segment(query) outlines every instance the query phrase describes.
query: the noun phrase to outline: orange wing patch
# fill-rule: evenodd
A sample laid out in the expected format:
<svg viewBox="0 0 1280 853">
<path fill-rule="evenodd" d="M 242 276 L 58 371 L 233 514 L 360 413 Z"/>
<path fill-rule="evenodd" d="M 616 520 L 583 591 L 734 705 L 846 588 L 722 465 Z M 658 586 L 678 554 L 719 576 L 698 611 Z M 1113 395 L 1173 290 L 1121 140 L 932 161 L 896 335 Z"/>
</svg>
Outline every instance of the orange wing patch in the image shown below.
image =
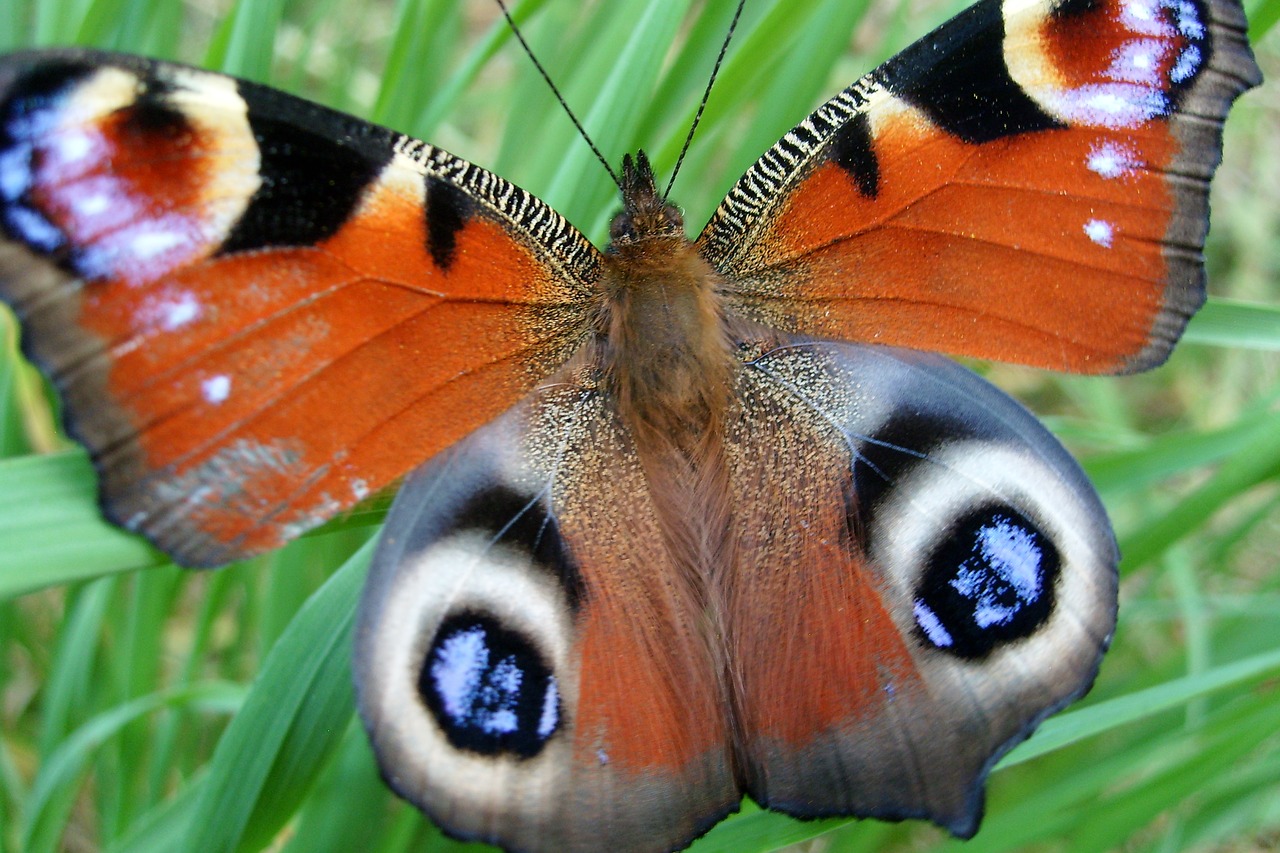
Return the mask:
<svg viewBox="0 0 1280 853">
<path fill-rule="evenodd" d="M 221 562 L 228 553 L 268 550 L 389 484 L 424 459 L 496 416 L 571 353 L 575 329 L 539 315 L 537 303 L 568 307 L 574 295 L 556 288 L 531 252 L 511 239 L 498 223 L 475 217 L 457 231 L 457 261 L 446 273 L 436 266 L 423 239 L 422 181 L 404 184 L 395 164 L 354 216 L 330 241 L 311 247 L 212 258 L 143 288 L 114 283 L 97 298 L 113 301 L 117 311 L 85 311 L 85 328 L 115 344 L 107 390 L 137 433 L 140 469 L 124 472 L 125 482 L 142 481 L 137 507 L 125 500 L 122 521 L 151 511 L 145 483 L 173 479 L 159 496 L 200 494 L 184 503 L 182 513 L 218 544 L 210 561 Z M 135 318 L 158 315 L 177 328 L 145 332 L 145 342 L 134 339 Z M 140 299 L 165 307 L 137 310 Z M 124 320 L 123 326 L 104 325 L 112 317 Z"/>
<path fill-rule="evenodd" d="M 919 679 L 902 635 L 881 602 L 882 591 L 867 563 L 862 538 L 851 519 L 853 486 L 848 444 L 819 413 L 770 383 L 744 383 L 744 408 L 730 426 L 727 440 L 731 493 L 740 498 L 734 503 L 733 565 L 725 591 L 728 646 L 739 726 L 751 749 L 803 749 L 828 732 L 860 722 L 864 724 L 883 713 L 885 692 L 907 692 Z"/>
<path fill-rule="evenodd" d="M 1175 203 L 1163 176 L 1176 143 L 1162 127 L 1140 134 L 1066 128 L 1012 137 L 974 146 L 940 133 L 914 111 L 904 108 L 873 124 L 882 190 L 872 199 L 862 194 L 840 166 L 826 162 L 802 184 L 777 217 L 769 236 L 797 261 L 781 267 L 793 278 L 777 290 L 781 309 L 795 312 L 777 323 L 820 335 L 963 354 L 1082 372 L 1118 372 L 1145 346 L 1164 304 L 1168 268 L 1163 240 Z M 777 317 L 768 297 L 753 305 L 749 296 L 744 301 Z"/>
</svg>

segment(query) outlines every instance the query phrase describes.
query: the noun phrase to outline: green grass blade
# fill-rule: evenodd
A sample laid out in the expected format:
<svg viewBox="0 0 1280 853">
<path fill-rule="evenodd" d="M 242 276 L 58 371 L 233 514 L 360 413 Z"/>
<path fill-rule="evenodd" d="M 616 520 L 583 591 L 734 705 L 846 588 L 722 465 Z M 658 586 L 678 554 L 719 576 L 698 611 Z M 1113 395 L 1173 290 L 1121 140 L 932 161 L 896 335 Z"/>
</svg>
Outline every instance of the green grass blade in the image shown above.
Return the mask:
<svg viewBox="0 0 1280 853">
<path fill-rule="evenodd" d="M 225 18 L 206 56 L 208 66 L 237 76 L 259 81 L 270 80 L 276 38 L 283 11 L 283 0 L 237 0 L 230 15 Z"/>
<path fill-rule="evenodd" d="M 163 707 L 181 704 L 210 703 L 224 706 L 238 702 L 241 692 L 238 686 L 219 683 L 188 686 L 140 697 L 96 716 L 79 727 L 61 742 L 58 748 L 43 764 L 30 795 L 23 849 L 31 853 L 56 850 L 69 811 L 73 806 L 73 784 L 96 750 L 129 724 Z"/>
<path fill-rule="evenodd" d="M 39 755 L 46 759 L 53 754 L 83 716 L 81 709 L 87 701 L 94 681 L 97 646 L 116 585 L 115 579 L 106 578 L 86 585 L 77 593 L 70 595 L 65 619 L 60 627 L 48 680 L 45 686 L 44 708 L 38 742 Z"/>
<path fill-rule="evenodd" d="M 1184 342 L 1238 348 L 1254 349 L 1272 352 L 1280 351 L 1280 306 L 1214 298 L 1209 301 L 1200 312 L 1193 317 L 1184 336 Z"/>
<path fill-rule="evenodd" d="M 104 520 L 96 500 L 96 477 L 82 449 L 49 455 L 0 460 L 0 581 L 0 600 L 47 587 L 167 563 L 167 559 L 140 538 L 116 528 Z"/>
<path fill-rule="evenodd" d="M 209 852 L 256 849 L 265 844 L 291 816 L 352 717 L 354 700 L 350 677 L 350 657 L 355 605 L 372 547 L 366 546 L 329 579 L 301 610 L 264 661 L 260 673 L 241 710 L 222 737 L 202 783 L 203 793 L 189 828 L 185 847 Z"/>
<path fill-rule="evenodd" d="M 1271 418 L 1270 429 L 1262 430 L 1235 455 L 1225 461 L 1208 481 L 1185 497 L 1171 510 L 1140 528 L 1121 537 L 1121 549 L 1126 570 L 1131 571 L 1153 559 L 1173 544 L 1201 528 L 1206 521 L 1223 507 L 1261 483 L 1280 478 L 1280 413 Z"/>
<path fill-rule="evenodd" d="M 1280 671 L 1280 648 L 1273 651 L 1215 668 L 1206 672 L 1190 676 L 1062 714 L 1045 721 L 1034 736 L 1010 752 L 1001 763 L 1000 767 L 1010 767 L 1120 726 L 1182 706 L 1197 698 L 1207 696 L 1231 687 L 1247 686 Z"/>
</svg>

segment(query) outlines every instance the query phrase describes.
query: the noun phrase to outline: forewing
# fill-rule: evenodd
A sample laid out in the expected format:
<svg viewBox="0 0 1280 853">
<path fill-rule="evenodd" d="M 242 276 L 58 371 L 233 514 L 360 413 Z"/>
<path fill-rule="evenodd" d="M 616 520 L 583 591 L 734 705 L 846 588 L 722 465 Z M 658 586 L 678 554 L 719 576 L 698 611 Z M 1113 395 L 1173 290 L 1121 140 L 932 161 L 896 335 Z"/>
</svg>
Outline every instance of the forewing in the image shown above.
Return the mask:
<svg viewBox="0 0 1280 853">
<path fill-rule="evenodd" d="M 598 273 L 599 255 L 571 225 L 526 192 L 439 149 L 263 87 L 195 69 L 88 50 L 17 54 L 0 60 L 0 294 L 25 322 L 24 348 L 51 376 L 63 396 L 68 429 L 88 447 L 101 474 L 104 507 L 112 520 L 146 535 L 186 565 L 211 565 L 270 549 L 365 497 L 504 410 L 567 358 L 585 334 L 584 301 Z"/>
<path fill-rule="evenodd" d="M 482 429 L 411 476 L 395 500 L 361 605 L 355 667 L 361 712 L 388 784 L 455 835 L 525 851 L 677 850 L 737 806 L 740 798 L 730 765 L 725 703 L 696 584 L 680 572 L 666 550 L 655 507 L 632 442 L 597 393 L 573 383 L 551 385 L 498 421 Z"/>
<path fill-rule="evenodd" d="M 802 817 L 845 814 L 893 819 L 925 817 L 963 837 L 974 834 L 981 816 L 984 779 L 995 761 L 1046 717 L 1089 689 L 1115 624 L 1118 556 L 1110 525 L 1096 495 L 1071 457 L 1031 415 L 983 379 L 941 357 L 884 347 L 795 342 L 760 355 L 746 366 L 741 416 L 729 425 L 726 443 L 736 507 L 737 551 L 729 581 L 727 629 L 748 792 L 761 803 Z"/>
<path fill-rule="evenodd" d="M 1244 16 L 1236 0 L 983 0 L 825 103 L 775 145 L 737 182 L 698 240 L 701 252 L 725 277 L 737 312 L 791 332 L 949 352 L 1088 373 L 1138 371 L 1161 363 L 1204 297 L 1202 249 L 1208 222 L 1208 184 L 1221 156 L 1221 124 L 1234 97 L 1261 80 L 1246 40 Z"/>
</svg>

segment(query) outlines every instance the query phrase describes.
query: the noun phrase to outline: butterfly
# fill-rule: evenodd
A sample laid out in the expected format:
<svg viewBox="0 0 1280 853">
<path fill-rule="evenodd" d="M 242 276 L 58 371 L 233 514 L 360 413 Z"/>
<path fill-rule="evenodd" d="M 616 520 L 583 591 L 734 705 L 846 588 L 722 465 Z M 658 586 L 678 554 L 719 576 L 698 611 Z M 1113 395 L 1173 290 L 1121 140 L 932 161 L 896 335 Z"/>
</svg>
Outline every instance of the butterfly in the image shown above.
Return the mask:
<svg viewBox="0 0 1280 853">
<path fill-rule="evenodd" d="M 360 710 L 387 784 L 454 834 L 518 850 L 679 849 L 737 808 L 743 796 L 792 815 L 928 819 L 965 838 L 977 832 L 989 768 L 1045 718 L 1089 690 L 1115 625 L 1118 551 L 1103 507 L 1075 461 L 1030 413 L 942 352 L 1084 373 L 1127 373 L 1161 364 L 1203 299 L 1208 182 L 1220 158 L 1221 124 L 1234 98 L 1260 81 L 1235 0 L 983 0 L 821 105 L 748 168 L 693 242 L 643 153 L 623 160 L 621 211 L 602 252 L 539 198 L 436 147 L 259 85 L 176 64 L 81 49 L 25 52 L 0 59 L 0 293 L 25 324 L 24 347 L 62 394 L 68 431 L 88 448 L 100 475 L 104 513 L 189 566 L 214 566 L 271 550 L 402 479 L 360 605 L 355 664 Z"/>
</svg>

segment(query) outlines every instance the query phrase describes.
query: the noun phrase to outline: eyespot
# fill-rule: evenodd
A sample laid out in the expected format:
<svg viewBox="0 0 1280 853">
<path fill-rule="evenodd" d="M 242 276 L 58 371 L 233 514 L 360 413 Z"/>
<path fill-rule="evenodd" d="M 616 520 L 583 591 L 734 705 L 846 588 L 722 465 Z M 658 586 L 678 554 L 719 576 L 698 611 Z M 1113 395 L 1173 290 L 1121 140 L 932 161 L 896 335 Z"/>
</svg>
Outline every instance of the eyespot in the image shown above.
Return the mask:
<svg viewBox="0 0 1280 853">
<path fill-rule="evenodd" d="M 926 568 L 913 601 L 913 612 L 919 633 L 931 645 L 965 658 L 982 658 L 1000 645 L 1032 635 L 1049 617 L 1053 610 L 1060 563 L 1057 547 L 1036 525 L 1011 506 L 995 503 L 979 507 L 959 518 L 926 560 Z"/>
<path fill-rule="evenodd" d="M 457 748 L 484 755 L 507 753 L 524 758 L 536 755 L 559 727 L 562 711 L 556 677 L 531 640 L 483 613 L 463 612 L 448 616 L 438 629 L 425 654 L 418 678 L 418 692 L 450 742 Z"/>
<path fill-rule="evenodd" d="M 553 520 L 537 497 L 498 482 L 488 464 L 451 464 L 448 456 L 408 480 L 394 504 L 361 604 L 355 666 L 360 710 L 385 778 L 399 794 L 435 817 L 449 820 L 458 803 L 468 803 L 479 819 L 510 786 L 545 792 L 522 805 L 531 814 L 548 815 L 553 809 L 551 776 L 564 771 L 571 754 L 577 682 L 572 655 L 575 611 L 583 595 L 576 566 Z M 467 830 L 485 836 L 480 823 Z"/>
<path fill-rule="evenodd" d="M 223 242 L 242 219 L 262 179 L 257 145 L 236 82 L 223 76 L 177 67 L 121 60 L 97 65 L 78 61 L 57 62 L 31 71 L 0 104 L 0 230 L 52 259 L 70 273 L 89 282 L 112 279 L 152 281 L 196 257 L 203 257 Z M 165 187 L 165 204 L 156 204 L 150 193 L 152 183 Z M 215 170 L 222 181 L 208 179 Z"/>
<path fill-rule="evenodd" d="M 878 469 L 889 474 L 870 508 L 864 503 L 861 516 L 872 561 L 880 568 L 899 603 L 896 617 L 903 630 L 934 653 L 975 663 L 1032 641 L 1054 642 L 1055 632 L 1078 632 L 1081 625 L 1056 618 L 1063 606 L 1083 612 L 1114 609 L 1114 548 L 1101 507 L 1063 450 L 1051 456 L 1011 440 L 972 437 L 940 442 L 895 467 L 881 465 Z"/>
<path fill-rule="evenodd" d="M 362 614 L 359 678 L 364 709 L 376 742 L 393 741 L 398 760 L 439 768 L 433 775 L 444 777 L 443 767 L 495 760 L 523 760 L 536 755 L 566 726 L 564 693 L 572 684 L 566 677 L 573 612 L 553 574 L 532 568 L 528 552 L 508 545 L 495 545 L 491 538 L 476 531 L 459 531 L 402 560 L 378 602 L 367 603 Z"/>
</svg>

